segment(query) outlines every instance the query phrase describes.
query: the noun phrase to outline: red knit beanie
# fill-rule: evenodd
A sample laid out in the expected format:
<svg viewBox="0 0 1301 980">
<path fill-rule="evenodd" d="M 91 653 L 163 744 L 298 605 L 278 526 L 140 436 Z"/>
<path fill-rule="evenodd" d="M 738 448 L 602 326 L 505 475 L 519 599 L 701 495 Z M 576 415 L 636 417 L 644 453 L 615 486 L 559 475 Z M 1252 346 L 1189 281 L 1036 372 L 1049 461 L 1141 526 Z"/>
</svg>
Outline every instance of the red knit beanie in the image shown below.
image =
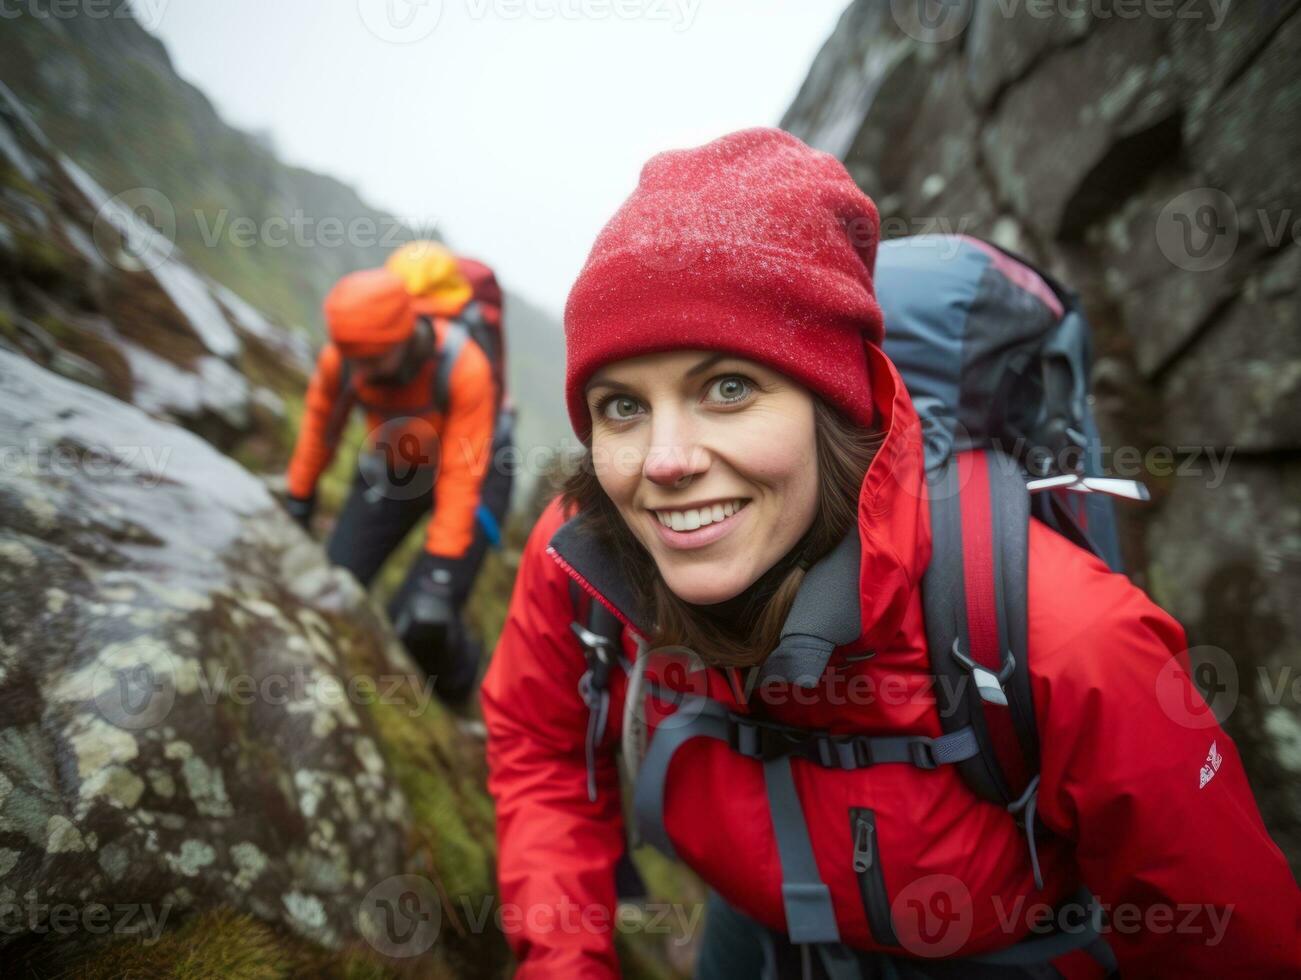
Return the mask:
<svg viewBox="0 0 1301 980">
<path fill-rule="evenodd" d="M 602 364 L 630 357 L 681 348 L 723 350 L 771 366 L 813 390 L 861 426 L 874 422 L 864 343 L 882 343 L 882 319 L 872 284 L 880 226 L 876 208 L 834 156 L 813 150 L 789 133 L 770 128 L 754 128 L 733 133 L 697 148 L 660 153 L 643 166 L 638 186 L 600 233 L 568 298 L 565 313 L 567 353 L 566 401 L 575 433 L 586 442 L 592 426 L 583 387 Z"/>
</svg>

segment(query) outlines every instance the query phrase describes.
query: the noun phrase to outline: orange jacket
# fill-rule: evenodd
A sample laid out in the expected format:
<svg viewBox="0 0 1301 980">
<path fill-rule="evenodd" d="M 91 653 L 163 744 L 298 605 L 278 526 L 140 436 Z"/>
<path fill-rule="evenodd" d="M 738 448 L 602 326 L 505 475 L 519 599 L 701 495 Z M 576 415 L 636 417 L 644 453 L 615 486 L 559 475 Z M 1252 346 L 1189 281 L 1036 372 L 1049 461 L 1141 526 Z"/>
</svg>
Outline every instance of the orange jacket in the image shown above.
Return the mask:
<svg viewBox="0 0 1301 980">
<path fill-rule="evenodd" d="M 446 417 L 431 405 L 434 380 L 449 324 L 443 318 L 433 318 L 436 352 L 409 383 L 400 387 L 365 385 L 354 375 L 348 379 L 347 391 L 341 391 L 345 362 L 334 343 L 327 343 L 321 352 L 307 392 L 301 428 L 287 472 L 288 492 L 295 497 L 309 497 L 333 457 L 348 414 L 356 403 L 366 408 L 367 449 L 374 449 L 377 430 L 384 426 L 382 442 L 395 447 L 404 435 L 416 435 L 420 458 L 438 462 L 434 513 L 428 527 L 425 549 L 433 555 L 460 559 L 471 544 L 481 483 L 489 465 L 496 395 L 487 358 L 474 343 L 463 344 L 451 373 Z M 414 459 L 403 443 L 403 456 Z"/>
</svg>

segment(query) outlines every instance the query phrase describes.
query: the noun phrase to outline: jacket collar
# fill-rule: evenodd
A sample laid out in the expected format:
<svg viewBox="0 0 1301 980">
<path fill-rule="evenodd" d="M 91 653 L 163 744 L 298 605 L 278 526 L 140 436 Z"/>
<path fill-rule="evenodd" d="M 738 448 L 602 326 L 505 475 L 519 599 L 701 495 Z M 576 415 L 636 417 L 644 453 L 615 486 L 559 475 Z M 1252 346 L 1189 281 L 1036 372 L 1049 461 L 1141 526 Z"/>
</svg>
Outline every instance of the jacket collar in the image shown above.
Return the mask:
<svg viewBox="0 0 1301 980">
<path fill-rule="evenodd" d="M 858 648 L 886 646 L 899 630 L 912 593 L 917 589 L 931 553 L 920 421 L 896 367 L 878 346 L 867 344 L 872 397 L 886 435 L 860 488 L 857 533 L 853 533 L 809 570 L 784 625 L 780 644 L 764 662 L 760 679 L 779 678 L 808 688 L 816 685 L 837 647 L 852 645 Z M 554 532 L 547 552 L 588 592 L 608 607 L 620 621 L 646 639 L 651 634 L 643 604 L 624 578 L 619 567 L 586 530 L 578 514 Z"/>
</svg>

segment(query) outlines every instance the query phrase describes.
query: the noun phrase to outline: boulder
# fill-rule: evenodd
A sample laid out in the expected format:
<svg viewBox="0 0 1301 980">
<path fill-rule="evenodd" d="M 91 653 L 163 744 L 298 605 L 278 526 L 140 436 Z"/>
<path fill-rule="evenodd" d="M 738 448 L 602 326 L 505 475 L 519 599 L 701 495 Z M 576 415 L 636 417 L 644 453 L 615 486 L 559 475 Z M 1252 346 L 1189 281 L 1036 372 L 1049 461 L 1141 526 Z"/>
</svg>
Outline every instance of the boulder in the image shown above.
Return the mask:
<svg viewBox="0 0 1301 980">
<path fill-rule="evenodd" d="M 0 607 L 0 906 L 21 911 L 22 930 L 0 929 L 0 946 L 27 950 L 35 937 L 55 937 L 82 951 L 91 928 L 61 930 L 57 910 L 136 909 L 128 924 L 146 940 L 198 913 L 239 913 L 288 938 L 326 951 L 361 947 L 382 960 L 428 954 L 430 962 L 459 963 L 458 975 L 487 975 L 504 963 L 505 946 L 495 928 L 474 933 L 442 915 L 442 897 L 476 911 L 493 895 L 491 807 L 484 794 L 480 753 L 431 701 L 432 689 L 407 657 L 374 604 L 350 575 L 328 566 L 320 549 L 281 512 L 259 481 L 197 436 L 0 350 L 0 585 L 6 600 Z M 439 921 L 406 945 L 388 938 L 385 915 L 408 900 Z"/>
</svg>

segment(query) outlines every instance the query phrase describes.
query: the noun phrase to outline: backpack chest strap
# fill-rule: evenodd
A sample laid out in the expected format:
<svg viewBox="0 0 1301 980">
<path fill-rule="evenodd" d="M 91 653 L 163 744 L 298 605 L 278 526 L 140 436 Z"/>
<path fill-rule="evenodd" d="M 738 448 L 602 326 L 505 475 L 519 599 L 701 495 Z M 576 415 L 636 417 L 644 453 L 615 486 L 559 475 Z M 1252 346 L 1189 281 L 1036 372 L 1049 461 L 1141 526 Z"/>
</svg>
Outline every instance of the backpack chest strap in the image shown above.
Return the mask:
<svg viewBox="0 0 1301 980">
<path fill-rule="evenodd" d="M 979 750 L 972 731 L 959 731 L 937 738 L 921 736 L 837 736 L 821 731 L 800 729 L 738 715 L 711 698 L 677 695 L 681 699 L 678 711 L 662 720 L 656 728 L 634 786 L 634 810 L 641 837 L 670 857 L 677 858 L 663 821 L 667 774 L 675 754 L 690 740 L 704 736 L 723 742 L 739 754 L 762 762 L 770 814 L 780 857 L 783 902 L 790 938 L 796 943 L 838 943 L 840 939 L 829 890 L 819 877 L 806 822 L 791 771 L 791 758 L 800 757 L 831 769 L 854 770 L 877 764 L 906 763 L 926 770 L 972 757 Z M 677 694 L 651 686 L 659 696 Z"/>
<path fill-rule="evenodd" d="M 727 718 L 729 746 L 742 755 L 766 762 L 781 757 L 800 757 L 825 768 L 852 771 L 880 764 L 903 763 L 927 770 L 966 760 L 978 753 L 979 747 L 973 730 L 965 728 L 937 737 L 911 735 L 897 736 L 871 736 L 859 734 L 838 734 L 783 725 L 728 712 Z"/>
</svg>

